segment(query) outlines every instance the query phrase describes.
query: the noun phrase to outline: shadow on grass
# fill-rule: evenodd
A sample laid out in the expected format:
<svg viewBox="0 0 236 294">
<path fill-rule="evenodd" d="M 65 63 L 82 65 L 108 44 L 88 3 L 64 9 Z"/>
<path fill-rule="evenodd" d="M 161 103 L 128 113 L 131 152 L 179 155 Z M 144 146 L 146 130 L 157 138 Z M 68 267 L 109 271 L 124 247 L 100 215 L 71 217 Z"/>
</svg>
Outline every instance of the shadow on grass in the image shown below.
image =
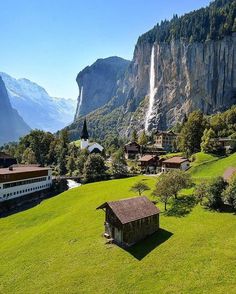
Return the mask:
<svg viewBox="0 0 236 294">
<path fill-rule="evenodd" d="M 160 245 L 169 239 L 173 234 L 170 232 L 163 229 L 159 229 L 157 232 L 148 237 L 129 248 L 125 248 L 126 251 L 136 258 L 136 259 L 141 260 L 145 257 L 152 251 Z"/>
<path fill-rule="evenodd" d="M 177 199 L 174 199 L 172 203 L 170 208 L 164 214 L 167 216 L 183 217 L 189 214 L 192 210 L 196 203 L 195 197 L 192 195 L 185 195 L 187 196 L 183 196 Z"/>
</svg>

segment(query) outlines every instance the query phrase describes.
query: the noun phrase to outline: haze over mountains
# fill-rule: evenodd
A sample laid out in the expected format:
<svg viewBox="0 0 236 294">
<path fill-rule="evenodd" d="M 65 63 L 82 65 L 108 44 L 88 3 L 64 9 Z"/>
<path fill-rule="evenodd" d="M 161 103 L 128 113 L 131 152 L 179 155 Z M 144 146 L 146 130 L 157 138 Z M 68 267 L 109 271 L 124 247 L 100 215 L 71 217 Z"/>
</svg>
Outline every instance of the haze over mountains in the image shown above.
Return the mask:
<svg viewBox="0 0 236 294">
<path fill-rule="evenodd" d="M 27 79 L 16 79 L 5 73 L 1 72 L 0 75 L 2 78 L 6 87 L 10 100 L 12 107 L 16 109 L 28 125 L 33 129 L 39 129 L 52 132 L 55 132 L 61 129 L 73 121 L 74 116 L 76 108 L 76 101 L 72 99 L 58 98 L 50 97 L 44 88 L 33 82 Z"/>
<path fill-rule="evenodd" d="M 28 133 L 30 130 L 30 128 L 25 122 L 16 110 L 12 108 L 6 88 L 3 81 L 1 77 L 0 78 L 0 145 L 7 142 L 18 140 L 19 137 L 24 135 Z"/>
</svg>

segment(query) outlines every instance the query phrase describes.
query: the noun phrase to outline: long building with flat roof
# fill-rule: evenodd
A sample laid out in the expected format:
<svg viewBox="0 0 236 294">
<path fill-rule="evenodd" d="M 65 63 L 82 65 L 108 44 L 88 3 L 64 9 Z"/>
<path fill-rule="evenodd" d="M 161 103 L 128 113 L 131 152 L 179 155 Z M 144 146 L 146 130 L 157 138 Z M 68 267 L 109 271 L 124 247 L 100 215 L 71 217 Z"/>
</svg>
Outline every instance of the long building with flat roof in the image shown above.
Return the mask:
<svg viewBox="0 0 236 294">
<path fill-rule="evenodd" d="M 26 166 L 24 165 L 20 166 L 12 166 L 8 168 L 0 168 L 0 202 L 20 197 L 40 191 L 45 190 L 50 188 L 52 184 L 52 172 L 51 168 L 47 167 L 31 166 Z"/>
</svg>

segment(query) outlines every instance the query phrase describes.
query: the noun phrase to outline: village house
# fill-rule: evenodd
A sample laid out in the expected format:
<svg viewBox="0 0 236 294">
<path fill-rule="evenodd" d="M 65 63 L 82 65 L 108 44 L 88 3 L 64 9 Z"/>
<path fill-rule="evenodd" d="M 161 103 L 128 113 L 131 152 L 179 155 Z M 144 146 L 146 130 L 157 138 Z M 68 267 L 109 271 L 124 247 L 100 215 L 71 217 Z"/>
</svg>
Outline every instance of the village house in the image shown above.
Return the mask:
<svg viewBox="0 0 236 294">
<path fill-rule="evenodd" d="M 97 209 L 103 209 L 105 212 L 105 232 L 104 236 L 111 239 L 116 243 L 123 246 L 130 246 L 134 244 L 148 236 L 156 232 L 159 228 L 159 215 L 160 211 L 148 198 L 144 197 L 136 197 L 117 201 L 107 202 L 98 207 Z"/>
<path fill-rule="evenodd" d="M 81 139 L 80 146 L 81 150 L 86 149 L 87 149 L 89 153 L 101 153 L 104 149 L 100 144 L 96 142 L 90 143 L 89 140 L 89 136 L 87 128 L 87 123 L 85 118 L 81 135 Z"/>
<path fill-rule="evenodd" d="M 147 154 L 145 155 L 139 159 L 141 170 L 142 173 L 149 173 L 153 174 L 160 170 L 160 166 L 159 157 L 156 155 Z"/>
<path fill-rule="evenodd" d="M 185 171 L 186 170 L 190 167 L 190 163 L 188 159 L 183 157 L 177 156 L 170 158 L 162 161 L 162 172 L 166 172 L 171 170 L 175 170 L 176 169 Z"/>
<path fill-rule="evenodd" d="M 175 151 L 176 147 L 177 134 L 172 131 L 158 131 L 156 135 L 156 142 L 155 146 L 169 152 Z"/>
<path fill-rule="evenodd" d="M 133 141 L 134 142 L 130 142 L 124 146 L 125 156 L 126 159 L 133 159 L 137 158 L 138 155 L 139 157 L 141 147 L 140 146 L 139 144 Z"/>
<path fill-rule="evenodd" d="M 17 162 L 15 158 L 9 155 L 4 152 L 0 152 L 0 168 L 6 168 L 14 164 L 17 164 Z"/>
<path fill-rule="evenodd" d="M 52 170 L 46 167 L 30 166 L 14 166 L 14 165 L 8 168 L 0 168 L 0 202 L 20 197 L 36 192 L 40 191 L 45 190 L 51 187 L 52 183 Z"/>
</svg>

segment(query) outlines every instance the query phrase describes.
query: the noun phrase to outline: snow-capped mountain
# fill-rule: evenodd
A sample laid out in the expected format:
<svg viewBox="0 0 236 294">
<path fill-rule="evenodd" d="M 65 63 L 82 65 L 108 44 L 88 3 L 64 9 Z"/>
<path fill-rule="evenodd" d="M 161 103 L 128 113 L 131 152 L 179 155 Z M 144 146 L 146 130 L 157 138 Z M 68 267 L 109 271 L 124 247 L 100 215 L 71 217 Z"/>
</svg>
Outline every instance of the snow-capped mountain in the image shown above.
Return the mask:
<svg viewBox="0 0 236 294">
<path fill-rule="evenodd" d="M 47 131 L 55 132 L 60 129 L 61 129 L 73 121 L 76 109 L 76 101 L 72 99 L 50 97 L 46 90 L 37 84 L 27 79 L 16 79 L 12 77 L 5 73 L 0 72 L 0 75 L 5 83 L 12 106 L 16 109 L 23 118 L 28 125 L 33 129 L 41 129 Z"/>
</svg>

